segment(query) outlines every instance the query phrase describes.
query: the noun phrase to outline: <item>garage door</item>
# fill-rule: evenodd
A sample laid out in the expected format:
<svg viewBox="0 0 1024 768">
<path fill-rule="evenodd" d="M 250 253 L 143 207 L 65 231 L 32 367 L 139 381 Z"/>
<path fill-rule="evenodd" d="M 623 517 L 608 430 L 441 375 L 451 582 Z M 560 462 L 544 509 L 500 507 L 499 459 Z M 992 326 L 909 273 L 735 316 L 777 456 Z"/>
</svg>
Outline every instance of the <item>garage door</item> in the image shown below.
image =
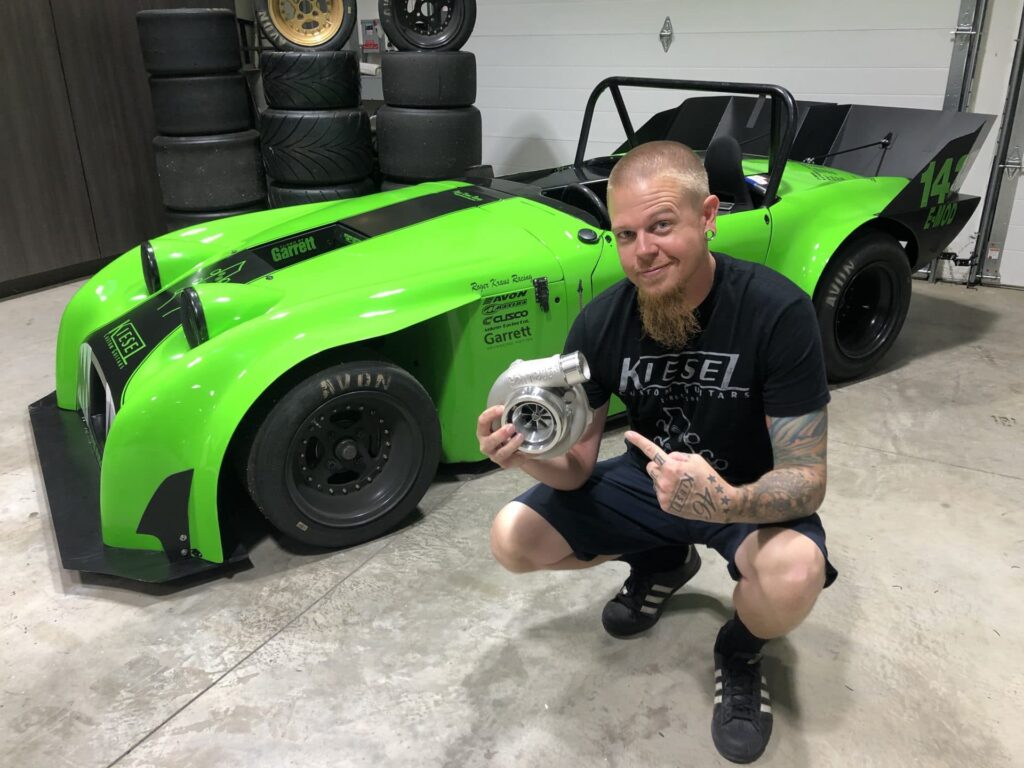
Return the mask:
<svg viewBox="0 0 1024 768">
<path fill-rule="evenodd" d="M 1014 201 L 1009 224 L 999 266 L 1000 284 L 1006 286 L 1024 287 L 1024 184 L 1018 178 L 1014 197 Z"/>
<path fill-rule="evenodd" d="M 790 0 L 784 3 L 752 3 L 747 0 L 720 0 L 714 3 L 638 2 L 625 3 L 602 0 L 489 0 L 479 3 L 476 29 L 466 48 L 477 54 L 479 87 L 477 105 L 483 113 L 485 157 L 499 174 L 571 162 L 587 95 L 604 76 L 615 75 L 768 82 L 787 86 L 798 98 L 928 108 L 942 107 L 953 42 L 951 36 L 960 0 L 869 0 L 838 4 L 809 0 Z M 606 96 L 595 119 L 589 155 L 611 152 L 623 139 L 610 99 Z M 637 123 L 668 105 L 669 94 L 626 95 Z M 671 17 L 675 37 L 668 52 L 664 52 L 658 34 L 667 16 Z"/>
</svg>

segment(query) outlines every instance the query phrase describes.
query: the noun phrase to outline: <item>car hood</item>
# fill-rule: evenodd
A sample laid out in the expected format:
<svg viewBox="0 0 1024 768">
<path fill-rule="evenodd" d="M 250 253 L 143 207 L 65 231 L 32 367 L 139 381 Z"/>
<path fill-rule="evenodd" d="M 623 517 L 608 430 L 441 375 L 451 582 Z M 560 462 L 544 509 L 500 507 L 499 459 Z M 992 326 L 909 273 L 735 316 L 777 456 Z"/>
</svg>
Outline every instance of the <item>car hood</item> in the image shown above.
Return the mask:
<svg viewBox="0 0 1024 768">
<path fill-rule="evenodd" d="M 432 186 L 405 200 L 382 195 L 361 200 L 364 210 L 351 213 L 353 206 L 322 204 L 295 209 L 287 220 L 240 232 L 234 222 L 186 230 L 151 242 L 161 276 L 180 271 L 174 282 L 150 294 L 138 294 L 138 286 L 105 284 L 101 273 L 82 290 L 89 299 L 110 300 L 112 308 L 120 303 L 124 311 L 111 315 L 85 339 L 91 358 L 102 372 L 115 408 L 119 405 L 130 377 L 147 361 L 155 347 L 182 327 L 181 292 L 190 285 L 198 290 L 210 331 L 308 308 L 341 329 L 347 321 L 395 311 L 395 302 L 445 299 L 454 307 L 476 300 L 482 295 L 540 275 L 553 282 L 562 278 L 554 247 L 547 246 L 555 236 L 575 236 L 579 221 L 554 208 L 505 191 L 480 186 Z M 137 273 L 143 271 L 135 251 L 122 257 Z"/>
</svg>

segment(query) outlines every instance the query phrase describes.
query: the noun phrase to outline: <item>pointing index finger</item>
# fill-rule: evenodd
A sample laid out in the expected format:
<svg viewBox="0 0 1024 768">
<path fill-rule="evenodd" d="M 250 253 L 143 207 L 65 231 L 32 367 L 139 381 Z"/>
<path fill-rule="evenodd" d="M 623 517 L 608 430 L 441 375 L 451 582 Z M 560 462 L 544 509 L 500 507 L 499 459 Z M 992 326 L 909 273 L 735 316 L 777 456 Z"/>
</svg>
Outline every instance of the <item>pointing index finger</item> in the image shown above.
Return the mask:
<svg viewBox="0 0 1024 768">
<path fill-rule="evenodd" d="M 657 461 L 660 456 L 659 465 L 665 461 L 660 447 L 655 443 L 636 432 L 632 431 L 627 431 L 624 436 L 627 441 L 641 450 L 649 459 Z"/>
</svg>

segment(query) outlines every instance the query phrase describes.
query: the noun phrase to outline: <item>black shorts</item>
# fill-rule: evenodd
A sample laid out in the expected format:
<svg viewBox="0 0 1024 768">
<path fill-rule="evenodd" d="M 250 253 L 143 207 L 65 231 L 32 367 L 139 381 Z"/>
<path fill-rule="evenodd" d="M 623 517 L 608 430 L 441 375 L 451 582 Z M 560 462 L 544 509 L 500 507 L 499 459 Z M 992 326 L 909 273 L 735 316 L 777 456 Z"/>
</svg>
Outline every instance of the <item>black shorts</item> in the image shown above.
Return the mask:
<svg viewBox="0 0 1024 768">
<path fill-rule="evenodd" d="M 703 544 L 719 552 L 727 561 L 731 577 L 737 581 L 740 576 L 735 564 L 735 554 L 743 540 L 752 532 L 763 527 L 789 528 L 806 535 L 818 546 L 826 560 L 826 588 L 839 575 L 828 559 L 824 529 L 818 514 L 782 523 L 760 524 L 720 524 L 684 519 L 664 512 L 658 504 L 650 476 L 627 454 L 597 463 L 592 475 L 581 488 L 573 491 L 559 491 L 539 483 L 515 499 L 535 510 L 563 536 L 579 559 L 586 561 L 605 554 L 627 554 L 671 545 Z"/>
</svg>

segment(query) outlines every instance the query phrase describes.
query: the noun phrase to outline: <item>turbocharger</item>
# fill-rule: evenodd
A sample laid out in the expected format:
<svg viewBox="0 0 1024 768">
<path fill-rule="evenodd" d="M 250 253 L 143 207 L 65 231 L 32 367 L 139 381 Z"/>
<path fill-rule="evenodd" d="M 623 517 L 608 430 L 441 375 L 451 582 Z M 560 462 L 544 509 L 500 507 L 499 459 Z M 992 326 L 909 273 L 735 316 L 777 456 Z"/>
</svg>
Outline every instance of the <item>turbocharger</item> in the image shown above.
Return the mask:
<svg viewBox="0 0 1024 768">
<path fill-rule="evenodd" d="M 533 360 L 516 360 L 495 381 L 488 398 L 488 407 L 504 403 L 503 418 L 492 425 L 495 430 L 506 424 L 513 424 L 517 432 L 525 436 L 520 451 L 533 457 L 553 458 L 565 453 L 578 441 L 593 419 L 593 412 L 582 384 L 590 379 L 590 370 L 585 358 L 579 351 L 571 354 Z"/>
</svg>

